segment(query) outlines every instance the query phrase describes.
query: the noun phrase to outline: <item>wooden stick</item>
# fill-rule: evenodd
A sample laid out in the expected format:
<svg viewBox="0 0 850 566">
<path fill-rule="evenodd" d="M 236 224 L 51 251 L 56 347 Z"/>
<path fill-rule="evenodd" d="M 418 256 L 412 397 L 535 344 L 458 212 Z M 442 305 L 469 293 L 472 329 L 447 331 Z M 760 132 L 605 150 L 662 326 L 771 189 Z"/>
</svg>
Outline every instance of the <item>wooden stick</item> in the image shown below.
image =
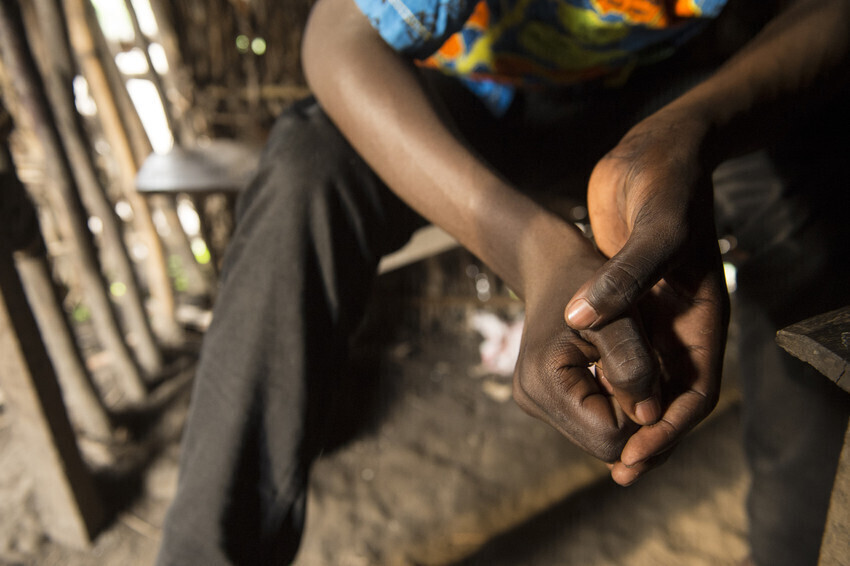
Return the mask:
<svg viewBox="0 0 850 566">
<path fill-rule="evenodd" d="M 77 429 L 88 437 L 102 441 L 111 439 L 112 430 L 109 419 L 95 386 L 85 368 L 67 318 L 64 314 L 58 294 L 51 277 L 43 240 L 38 229 L 36 212 L 16 174 L 5 137 L 0 133 L 0 222 L 12 237 L 3 236 L 15 253 L 15 261 L 30 305 L 35 315 L 41 335 L 54 366 L 71 419 Z M 0 115 L 4 112 L 0 102 Z"/>
<path fill-rule="evenodd" d="M 4 123 L 5 110 L 0 103 L 0 231 L 0 379 L 15 412 L 13 424 L 16 440 L 25 444 L 29 470 L 36 478 L 36 496 L 42 521 L 52 539 L 77 547 L 86 547 L 94 534 L 102 527 L 106 518 L 105 508 L 95 488 L 92 476 L 83 462 L 66 412 L 55 371 L 45 350 L 42 335 L 35 321 L 12 257 L 13 250 L 26 246 L 39 238 L 35 212 L 15 172 L 7 145 L 7 130 Z M 102 410 L 93 395 L 76 400 L 89 406 L 77 405 L 79 409 L 89 408 L 103 416 Z M 8 0 L 0 0 L 0 20 L 6 15 Z M 108 422 L 100 425 L 109 433 Z M 85 423 L 96 427 L 93 420 Z"/>
<path fill-rule="evenodd" d="M 182 340 L 182 329 L 176 324 L 174 294 L 167 271 L 164 248 L 152 220 L 151 211 L 147 201 L 136 191 L 134 181 L 139 165 L 151 152 L 151 147 L 120 77 L 108 78 L 119 73 L 110 53 L 101 58 L 98 54 L 105 46 L 98 23 L 87 0 L 63 0 L 71 42 L 82 72 L 85 77 L 98 108 L 98 115 L 107 141 L 117 162 L 122 193 L 134 211 L 134 225 L 149 251 L 146 267 L 155 312 L 154 327 L 166 342 L 176 344 Z"/>
<path fill-rule="evenodd" d="M 15 410 L 15 430 L 19 440 L 27 445 L 28 468 L 36 479 L 39 515 L 50 537 L 62 543 L 80 548 L 86 547 L 94 534 L 104 525 L 106 518 L 105 508 L 96 490 L 91 474 L 82 461 L 62 400 L 55 373 L 43 345 L 15 269 L 10 250 L 4 242 L 0 242 L 0 370 L 4 391 L 11 401 Z M 12 0 L 0 0 L 1 5 Z"/>
<path fill-rule="evenodd" d="M 146 395 L 145 387 L 118 325 L 96 257 L 87 227 L 86 216 L 44 92 L 44 86 L 37 72 L 23 30 L 23 25 L 16 4 L 10 0 L 1 0 L 0 6 L 0 53 L 4 64 L 12 77 L 17 96 L 23 109 L 29 116 L 44 152 L 48 176 L 54 189 L 50 191 L 55 213 L 67 214 L 69 232 L 65 235 L 74 248 L 75 258 L 79 262 L 81 283 L 102 345 L 111 355 L 116 378 L 128 403 L 140 403 Z"/>
<path fill-rule="evenodd" d="M 168 3 L 164 0 L 150 0 L 150 6 L 157 24 L 158 34 L 157 40 L 163 48 L 168 62 L 169 72 L 163 79 L 172 89 L 174 96 L 178 98 L 178 102 L 172 101 L 172 105 L 177 107 L 177 115 L 181 125 L 180 131 L 177 137 L 182 144 L 191 145 L 196 142 L 194 130 L 191 126 L 191 114 L 192 84 L 180 50 L 179 44 L 173 21 L 173 13 Z"/>
<path fill-rule="evenodd" d="M 166 121 L 168 128 L 175 140 L 180 139 L 181 125 L 176 122 L 173 115 L 171 104 L 166 94 L 164 86 L 161 77 L 154 67 L 150 54 L 150 43 L 142 31 L 136 12 L 131 0 L 124 0 L 124 4 L 130 19 L 134 32 L 135 43 L 138 49 L 142 51 L 145 58 L 148 70 L 146 74 L 146 78 L 151 81 L 154 86 L 161 101 Z"/>
<path fill-rule="evenodd" d="M 127 334 L 134 336 L 133 349 L 142 368 L 148 376 L 155 377 L 161 373 L 163 366 L 162 355 L 152 331 L 144 305 L 144 299 L 131 261 L 124 242 L 124 236 L 116 213 L 99 181 L 92 158 L 92 153 L 83 133 L 78 115 L 75 109 L 72 81 L 76 73 L 70 54 L 70 45 L 63 23 L 61 8 L 57 0 L 34 0 L 48 59 L 42 74 L 46 79 L 47 92 L 57 124 L 58 130 L 69 158 L 71 169 L 84 204 L 92 214 L 100 219 L 102 227 L 101 243 L 104 259 L 115 279 L 126 285 L 126 292 L 119 302 L 123 310 Z"/>
</svg>

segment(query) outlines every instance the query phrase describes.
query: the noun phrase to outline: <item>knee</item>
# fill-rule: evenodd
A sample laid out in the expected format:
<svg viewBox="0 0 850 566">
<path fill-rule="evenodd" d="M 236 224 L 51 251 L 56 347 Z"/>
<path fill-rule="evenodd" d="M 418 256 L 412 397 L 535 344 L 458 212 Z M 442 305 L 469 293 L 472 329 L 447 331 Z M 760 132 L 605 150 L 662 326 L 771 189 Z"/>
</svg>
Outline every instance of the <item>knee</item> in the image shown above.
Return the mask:
<svg viewBox="0 0 850 566">
<path fill-rule="evenodd" d="M 269 137 L 255 177 L 240 197 L 237 213 L 239 222 L 247 215 L 273 215 L 282 221 L 288 217 L 306 215 L 310 207 L 331 197 L 337 184 L 334 180 L 361 159 L 316 103 L 309 98 L 292 106 L 278 119 Z"/>
</svg>

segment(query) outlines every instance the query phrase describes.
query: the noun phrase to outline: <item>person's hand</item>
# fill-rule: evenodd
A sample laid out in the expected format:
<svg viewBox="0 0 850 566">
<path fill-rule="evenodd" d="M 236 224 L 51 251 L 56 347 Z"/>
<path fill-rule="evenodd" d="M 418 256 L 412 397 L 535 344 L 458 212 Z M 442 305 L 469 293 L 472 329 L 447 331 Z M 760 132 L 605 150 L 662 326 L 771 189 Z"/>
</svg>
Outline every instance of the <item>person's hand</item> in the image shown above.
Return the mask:
<svg viewBox="0 0 850 566">
<path fill-rule="evenodd" d="M 577 292 L 567 306 L 564 319 L 575 330 L 593 329 L 599 332 L 637 306 L 646 335 L 659 359 L 662 375 L 661 418 L 657 423 L 641 427 L 628 441 L 612 471 L 613 480 L 626 486 L 666 457 L 667 453 L 686 433 L 709 414 L 717 402 L 728 318 L 728 301 L 713 221 L 713 204 L 708 161 L 701 152 L 708 129 L 696 119 L 662 110 L 634 127 L 613 150 L 599 162 L 591 177 L 588 192 L 588 206 L 593 233 L 600 251 L 610 258 Z M 622 357 L 610 357 L 603 362 L 604 375 L 615 395 L 630 386 L 620 381 Z M 637 406 L 655 403 L 652 399 Z"/>
<path fill-rule="evenodd" d="M 658 393 L 658 368 L 636 320 L 628 316 L 620 317 L 599 330 L 578 333 L 565 324 L 562 308 L 572 295 L 604 262 L 604 258 L 594 250 L 587 240 L 563 237 L 540 243 L 545 252 L 534 265 L 534 277 L 527 277 L 524 292 L 526 316 L 519 357 L 514 374 L 514 399 L 527 413 L 548 423 L 572 441 L 596 457 L 608 463 L 617 462 L 628 439 L 638 428 L 633 409 L 633 398 L 647 398 Z M 621 404 L 591 372 L 590 366 L 600 360 L 611 369 L 606 375 L 608 379 L 621 385 L 627 393 L 620 393 Z M 650 415 L 640 424 L 653 424 L 660 416 L 660 409 L 657 414 Z M 576 232 L 572 227 L 564 225 L 563 230 Z"/>
</svg>

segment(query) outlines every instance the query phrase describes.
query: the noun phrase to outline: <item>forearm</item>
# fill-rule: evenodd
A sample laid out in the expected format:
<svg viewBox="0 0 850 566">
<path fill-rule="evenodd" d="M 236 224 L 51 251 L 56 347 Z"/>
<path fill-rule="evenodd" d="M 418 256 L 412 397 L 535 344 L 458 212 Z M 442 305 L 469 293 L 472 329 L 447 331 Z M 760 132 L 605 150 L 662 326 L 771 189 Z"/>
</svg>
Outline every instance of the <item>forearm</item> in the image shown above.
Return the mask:
<svg viewBox="0 0 850 566">
<path fill-rule="evenodd" d="M 850 0 L 798 0 L 773 19 L 752 41 L 718 70 L 713 76 L 666 107 L 662 112 L 688 116 L 701 121 L 708 127 L 705 150 L 710 159 L 719 161 L 762 145 L 795 122 L 804 119 L 806 114 L 848 86 L 848 64 L 850 60 Z"/>
<path fill-rule="evenodd" d="M 325 110 L 352 144 L 394 192 L 425 217 L 446 230 L 489 265 L 519 293 L 523 293 L 527 282 L 528 262 L 539 261 L 539 242 L 548 242 L 555 248 L 580 243 L 582 237 L 559 219 L 510 186 L 478 159 L 446 126 L 419 81 L 414 67 L 388 47 L 374 31 L 351 0 L 321 0 L 315 8 L 305 33 L 303 56 L 305 71 L 311 87 Z"/>
</svg>

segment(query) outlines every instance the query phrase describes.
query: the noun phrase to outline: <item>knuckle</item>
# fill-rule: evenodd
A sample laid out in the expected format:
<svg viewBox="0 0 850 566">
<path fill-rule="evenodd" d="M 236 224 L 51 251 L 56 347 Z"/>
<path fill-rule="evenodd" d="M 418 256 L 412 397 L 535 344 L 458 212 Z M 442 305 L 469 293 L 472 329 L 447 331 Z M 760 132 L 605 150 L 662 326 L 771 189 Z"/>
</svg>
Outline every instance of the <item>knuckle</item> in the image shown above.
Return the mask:
<svg viewBox="0 0 850 566">
<path fill-rule="evenodd" d="M 514 375 L 512 390 L 512 396 L 517 405 L 523 410 L 530 414 L 532 405 L 531 398 L 527 390 L 527 385 L 524 381 L 522 374 L 518 372 Z"/>
<path fill-rule="evenodd" d="M 680 210 L 681 207 L 662 203 L 656 204 L 652 199 L 636 213 L 634 221 L 636 230 L 650 231 L 654 244 L 655 249 L 661 254 L 669 255 L 681 249 L 686 242 L 691 231 L 691 227 L 685 210 Z"/>
<path fill-rule="evenodd" d="M 619 459 L 627 439 L 622 435 L 617 432 L 612 432 L 597 439 L 587 447 L 591 454 L 602 461 L 609 463 L 615 462 Z"/>
<path fill-rule="evenodd" d="M 617 178 L 622 179 L 627 176 L 631 168 L 631 162 L 616 148 L 607 152 L 596 164 L 592 172 L 591 178 L 598 177 L 602 177 L 606 180 Z"/>
<path fill-rule="evenodd" d="M 719 402 L 719 388 L 715 387 L 711 387 L 708 391 L 703 391 L 696 389 L 691 390 L 693 394 L 696 398 L 695 402 L 696 408 L 695 412 L 702 418 L 703 418 L 712 412 Z"/>
<path fill-rule="evenodd" d="M 597 331 L 583 331 L 582 336 L 596 345 L 601 356 L 606 378 L 613 387 L 625 393 L 642 393 L 653 386 L 658 374 L 658 363 L 651 350 L 644 340 L 639 328 L 632 319 L 626 317 L 614 320 L 605 327 Z"/>
<path fill-rule="evenodd" d="M 528 370 L 528 360 L 523 363 L 518 364 L 514 375 L 512 391 L 513 400 L 526 412 L 530 414 L 536 413 L 536 404 L 540 397 L 541 382 L 539 373 L 536 369 Z"/>
<path fill-rule="evenodd" d="M 639 393 L 644 391 L 647 387 L 651 386 L 652 380 L 656 374 L 656 368 L 652 358 L 648 353 L 632 348 L 627 354 L 609 356 L 606 366 L 606 379 L 616 388 L 631 393 Z"/>
<path fill-rule="evenodd" d="M 684 432 L 670 420 L 666 419 L 662 419 L 652 426 L 663 432 L 668 443 L 676 441 Z"/>
<path fill-rule="evenodd" d="M 628 261 L 615 257 L 609 263 L 596 280 L 589 290 L 590 299 L 593 304 L 603 308 L 612 306 L 630 304 L 634 302 L 641 294 L 643 283 L 646 278 L 642 273 L 641 266 L 637 266 Z"/>
<path fill-rule="evenodd" d="M 515 380 L 512 395 L 513 399 L 517 406 L 526 413 L 532 416 L 535 416 L 536 412 L 533 405 L 528 397 Z"/>
</svg>

